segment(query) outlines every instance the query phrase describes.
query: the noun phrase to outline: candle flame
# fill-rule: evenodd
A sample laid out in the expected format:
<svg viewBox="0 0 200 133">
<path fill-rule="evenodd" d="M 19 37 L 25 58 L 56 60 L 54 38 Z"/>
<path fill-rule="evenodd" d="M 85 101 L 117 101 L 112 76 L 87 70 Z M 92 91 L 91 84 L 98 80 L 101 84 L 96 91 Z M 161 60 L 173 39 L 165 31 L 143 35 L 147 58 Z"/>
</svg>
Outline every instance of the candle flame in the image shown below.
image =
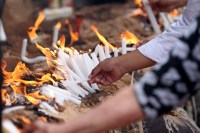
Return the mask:
<svg viewBox="0 0 200 133">
<path fill-rule="evenodd" d="M 73 32 L 73 30 L 72 26 L 67 18 L 65 22 L 68 26 L 69 30 L 69 32 L 71 37 L 70 46 L 75 42 L 79 40 L 79 36 L 78 32 Z"/>
<path fill-rule="evenodd" d="M 56 27 L 60 30 L 62 26 L 61 22 L 58 22 L 56 25 Z"/>
<path fill-rule="evenodd" d="M 142 0 L 134 0 L 134 3 L 139 6 L 140 9 L 142 6 Z"/>
<path fill-rule="evenodd" d="M 168 16 L 170 18 L 174 17 L 179 16 L 180 12 L 176 9 L 175 9 L 169 13 Z"/>
<path fill-rule="evenodd" d="M 34 26 L 32 26 L 28 28 L 28 32 L 27 32 L 30 39 L 31 40 L 33 41 L 34 39 L 38 38 L 38 36 L 36 32 L 39 28 L 40 25 L 43 21 L 45 17 L 44 13 L 42 12 L 40 12 L 38 17 L 35 22 Z"/>
<path fill-rule="evenodd" d="M 127 30 L 121 34 L 121 38 L 125 38 L 126 39 L 126 43 L 129 44 L 135 44 L 139 42 L 140 41 L 136 35 Z"/>
<path fill-rule="evenodd" d="M 43 21 L 45 18 L 45 14 L 43 12 L 39 12 L 39 15 L 36 21 L 35 20 L 35 25 L 33 26 L 37 29 L 38 29 L 40 25 Z"/>
<path fill-rule="evenodd" d="M 101 35 L 96 26 L 92 25 L 91 24 L 91 29 L 95 32 L 99 39 L 104 45 L 108 44 L 110 48 L 110 49 L 114 50 L 114 46 L 107 41 L 105 37 Z"/>
<path fill-rule="evenodd" d="M 58 42 L 58 44 L 61 48 L 63 51 L 65 48 L 65 36 L 63 34 Z"/>
</svg>

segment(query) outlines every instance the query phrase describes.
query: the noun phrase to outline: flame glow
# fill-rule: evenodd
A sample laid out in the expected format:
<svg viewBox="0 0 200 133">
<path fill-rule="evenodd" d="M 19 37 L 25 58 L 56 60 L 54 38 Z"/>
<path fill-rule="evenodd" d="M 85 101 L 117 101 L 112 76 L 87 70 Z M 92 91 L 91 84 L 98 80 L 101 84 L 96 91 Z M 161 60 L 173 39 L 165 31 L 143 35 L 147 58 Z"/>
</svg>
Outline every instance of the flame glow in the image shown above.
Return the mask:
<svg viewBox="0 0 200 133">
<path fill-rule="evenodd" d="M 110 49 L 114 50 L 116 48 L 114 46 L 107 41 L 105 37 L 101 35 L 96 26 L 92 25 L 91 24 L 91 29 L 95 32 L 99 39 L 104 45 L 108 44 L 110 48 Z"/>
<path fill-rule="evenodd" d="M 139 6 L 140 9 L 142 6 L 142 0 L 134 0 L 134 3 Z"/>
<path fill-rule="evenodd" d="M 67 18 L 65 22 L 68 26 L 69 30 L 69 32 L 71 37 L 70 46 L 75 42 L 79 40 L 79 36 L 78 32 L 73 32 L 73 30 L 72 26 Z"/>
<path fill-rule="evenodd" d="M 35 27 L 37 30 L 39 28 L 40 24 L 44 21 L 45 17 L 45 14 L 42 12 L 40 12 L 38 17 L 36 21 L 35 22 L 34 28 Z"/>
<path fill-rule="evenodd" d="M 28 34 L 30 39 L 33 40 L 39 37 L 38 36 L 36 33 L 36 32 L 38 29 L 40 25 L 43 21 L 45 17 L 44 13 L 42 12 L 40 12 L 38 17 L 36 21 L 35 22 L 34 26 L 28 28 Z"/>
<path fill-rule="evenodd" d="M 169 19 L 170 18 L 174 17 L 179 16 L 180 12 L 176 9 L 173 10 L 173 11 L 168 14 Z"/>
<path fill-rule="evenodd" d="M 121 38 L 125 38 L 128 45 L 129 44 L 135 44 L 139 42 L 140 41 L 137 36 L 130 32 L 130 31 L 127 30 L 121 34 Z"/>
<path fill-rule="evenodd" d="M 17 94 L 22 94 L 26 98 L 33 104 L 39 104 L 39 100 L 38 99 L 47 100 L 49 99 L 44 96 L 39 94 L 39 91 L 35 91 L 37 92 L 27 94 L 26 91 L 26 86 L 30 86 L 28 85 L 35 86 L 40 86 L 44 84 L 45 83 L 52 82 L 54 85 L 55 81 L 52 79 L 51 74 L 42 74 L 41 78 L 38 78 L 34 76 L 30 70 L 26 67 L 24 63 L 20 62 L 18 63 L 13 72 L 8 72 L 4 69 L 6 69 L 6 62 L 4 61 L 2 61 L 2 72 L 4 76 L 4 80 L 3 83 L 4 85 L 8 85 L 12 88 L 14 96 L 14 99 L 10 99 L 10 95 L 7 91 L 2 89 L 1 91 L 2 93 L 2 100 L 4 104 L 7 100 L 11 102 L 9 103 L 14 103 L 16 100 L 18 96 Z M 34 79 L 32 80 L 24 79 L 24 76 L 28 76 L 28 75 L 32 76 Z"/>
<path fill-rule="evenodd" d="M 56 27 L 60 30 L 62 26 L 61 22 L 58 22 L 56 25 Z"/>
<path fill-rule="evenodd" d="M 58 44 L 63 51 L 65 48 L 65 36 L 63 34 L 58 42 Z"/>
</svg>

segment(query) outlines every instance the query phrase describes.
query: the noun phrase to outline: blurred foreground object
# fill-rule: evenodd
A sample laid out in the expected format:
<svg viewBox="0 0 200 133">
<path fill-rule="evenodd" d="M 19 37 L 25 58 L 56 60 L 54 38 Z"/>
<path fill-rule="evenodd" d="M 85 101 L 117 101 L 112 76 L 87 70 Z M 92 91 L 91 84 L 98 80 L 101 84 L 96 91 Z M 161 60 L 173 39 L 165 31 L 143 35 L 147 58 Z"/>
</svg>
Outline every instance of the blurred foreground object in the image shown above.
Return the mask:
<svg viewBox="0 0 200 133">
<path fill-rule="evenodd" d="M 5 0 L 0 0 L 0 41 L 6 41 L 7 39 L 4 29 L 1 18 L 2 18 L 4 5 L 5 5 Z"/>
<path fill-rule="evenodd" d="M 71 7 L 61 7 L 63 8 L 51 9 L 44 9 L 44 11 L 43 11 L 46 17 L 45 18 L 46 20 L 50 20 L 62 18 L 66 18 L 72 16 L 73 14 L 73 8 Z"/>
</svg>

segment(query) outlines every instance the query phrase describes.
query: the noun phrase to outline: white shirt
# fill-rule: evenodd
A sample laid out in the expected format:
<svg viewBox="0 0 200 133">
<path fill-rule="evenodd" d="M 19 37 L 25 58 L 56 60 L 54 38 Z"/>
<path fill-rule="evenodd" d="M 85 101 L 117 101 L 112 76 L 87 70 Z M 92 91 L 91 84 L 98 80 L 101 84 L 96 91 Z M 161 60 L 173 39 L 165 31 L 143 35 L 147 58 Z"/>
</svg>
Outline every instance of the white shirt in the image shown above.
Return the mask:
<svg viewBox="0 0 200 133">
<path fill-rule="evenodd" d="M 177 22 L 172 24 L 169 28 L 157 37 L 137 49 L 145 56 L 158 63 L 160 63 L 167 58 L 167 56 L 170 50 L 174 48 L 175 48 L 176 45 L 174 45 L 175 40 L 183 35 L 183 32 L 191 26 L 192 22 L 194 22 L 197 16 L 200 15 L 200 0 L 188 0 L 188 2 L 185 10 Z"/>
</svg>

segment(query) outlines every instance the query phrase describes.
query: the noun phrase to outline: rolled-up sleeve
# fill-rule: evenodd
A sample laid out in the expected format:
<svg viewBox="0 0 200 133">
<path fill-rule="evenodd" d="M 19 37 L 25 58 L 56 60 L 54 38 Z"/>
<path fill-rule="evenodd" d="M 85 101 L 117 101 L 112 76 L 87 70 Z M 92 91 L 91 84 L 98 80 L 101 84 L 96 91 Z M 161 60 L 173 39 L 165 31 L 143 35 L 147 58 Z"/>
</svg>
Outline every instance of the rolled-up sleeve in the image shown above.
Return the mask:
<svg viewBox="0 0 200 133">
<path fill-rule="evenodd" d="M 178 41 L 174 42 L 176 46 L 170 53 L 165 62 L 154 67 L 153 70 L 146 74 L 144 76 L 138 83 L 136 83 L 134 87 L 138 101 L 142 108 L 147 118 L 154 118 L 163 114 L 169 111 L 174 107 L 178 105 L 186 100 L 191 96 L 198 90 L 200 89 L 200 31 L 200 17 L 196 23 L 192 24 L 190 30 L 184 33 L 184 37 L 183 37 Z"/>
<path fill-rule="evenodd" d="M 172 24 L 169 28 L 157 37 L 144 45 L 138 48 L 138 49 L 143 55 L 152 60 L 158 63 L 161 63 L 166 58 L 170 51 L 172 49 L 176 47 L 175 43 L 177 39 L 183 35 L 184 31 L 190 28 L 192 23 L 194 22 L 196 18 L 200 13 L 200 0 L 188 0 L 188 2 L 185 10 L 177 22 Z"/>
</svg>

